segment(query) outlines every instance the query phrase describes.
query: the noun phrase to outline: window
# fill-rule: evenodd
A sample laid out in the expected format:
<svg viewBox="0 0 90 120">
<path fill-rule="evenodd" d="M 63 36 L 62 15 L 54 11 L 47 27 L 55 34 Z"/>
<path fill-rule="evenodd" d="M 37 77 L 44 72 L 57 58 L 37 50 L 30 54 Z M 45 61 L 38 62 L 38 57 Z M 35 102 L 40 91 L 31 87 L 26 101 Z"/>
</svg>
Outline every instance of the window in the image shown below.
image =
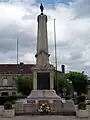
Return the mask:
<svg viewBox="0 0 90 120">
<path fill-rule="evenodd" d="M 5 78 L 3 80 L 3 86 L 7 86 L 8 84 L 8 80 L 9 79 Z"/>
<path fill-rule="evenodd" d="M 12 95 L 16 95 L 16 92 L 12 92 Z"/>
<path fill-rule="evenodd" d="M 13 78 L 12 86 L 13 84 L 15 86 L 16 85 L 15 78 Z"/>
<path fill-rule="evenodd" d="M 1 96 L 8 96 L 8 92 L 3 92 L 2 91 Z"/>
</svg>

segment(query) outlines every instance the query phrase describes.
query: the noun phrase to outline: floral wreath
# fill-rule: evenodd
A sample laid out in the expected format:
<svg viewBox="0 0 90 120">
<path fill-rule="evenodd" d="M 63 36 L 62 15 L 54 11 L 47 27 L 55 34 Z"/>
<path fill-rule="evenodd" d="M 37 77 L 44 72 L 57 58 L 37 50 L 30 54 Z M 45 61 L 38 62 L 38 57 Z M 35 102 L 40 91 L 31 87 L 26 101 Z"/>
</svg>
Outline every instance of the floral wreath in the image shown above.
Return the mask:
<svg viewBox="0 0 90 120">
<path fill-rule="evenodd" d="M 43 103 L 39 105 L 38 111 L 41 113 L 47 113 L 51 111 L 50 107 L 47 103 Z"/>
</svg>

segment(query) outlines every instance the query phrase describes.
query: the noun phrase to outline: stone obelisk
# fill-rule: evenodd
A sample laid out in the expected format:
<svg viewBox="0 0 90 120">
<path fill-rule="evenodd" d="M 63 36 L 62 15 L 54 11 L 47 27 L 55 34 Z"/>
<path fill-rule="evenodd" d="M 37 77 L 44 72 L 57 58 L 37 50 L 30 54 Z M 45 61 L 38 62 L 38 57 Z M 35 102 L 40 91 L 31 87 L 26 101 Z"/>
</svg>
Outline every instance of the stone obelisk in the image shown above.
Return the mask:
<svg viewBox="0 0 90 120">
<path fill-rule="evenodd" d="M 37 18 L 38 25 L 37 36 L 37 47 L 36 62 L 37 65 L 42 65 L 49 64 L 49 59 L 48 48 L 48 44 L 47 29 L 47 16 L 43 14 L 43 9 L 44 9 L 42 5 L 42 3 L 40 7 L 41 9 L 41 13 Z"/>
<path fill-rule="evenodd" d="M 34 67 L 32 68 L 33 76 L 33 89 L 30 94 L 27 98 L 22 100 L 16 101 L 15 110 L 16 114 L 33 114 L 38 113 L 38 107 L 39 107 L 41 103 L 45 103 L 49 104 L 52 114 L 54 111 L 54 115 L 56 112 L 56 114 L 60 112 L 61 113 L 65 112 L 67 111 L 71 113 L 75 112 L 74 102 L 72 101 L 67 101 L 66 103 L 65 99 L 63 103 L 62 100 L 56 93 L 53 87 L 54 87 L 53 79 L 54 75 L 53 76 L 54 70 L 54 69 L 53 65 L 50 65 L 49 62 L 48 45 L 47 28 L 47 16 L 43 14 L 43 7 L 41 3 L 40 10 L 41 8 L 41 13 L 38 17 L 37 22 L 38 20 L 38 25 L 37 42 L 37 52 L 35 56 L 36 56 L 36 67 Z"/>
<path fill-rule="evenodd" d="M 30 95 L 28 97 L 29 101 L 31 99 L 37 99 L 35 100 L 44 99 L 52 99 L 61 98 L 58 96 L 57 95 L 54 89 L 54 84 L 53 80 L 54 74 L 54 69 L 53 65 L 50 65 L 49 62 L 49 56 L 50 56 L 48 52 L 48 42 L 47 27 L 47 17 L 43 12 L 44 8 L 42 4 L 41 3 L 40 10 L 41 8 L 41 13 L 42 14 L 38 15 L 37 20 L 38 24 L 37 33 L 37 52 L 35 56 L 36 58 L 36 67 L 32 68 L 33 74 L 33 90 L 32 90 Z"/>
</svg>

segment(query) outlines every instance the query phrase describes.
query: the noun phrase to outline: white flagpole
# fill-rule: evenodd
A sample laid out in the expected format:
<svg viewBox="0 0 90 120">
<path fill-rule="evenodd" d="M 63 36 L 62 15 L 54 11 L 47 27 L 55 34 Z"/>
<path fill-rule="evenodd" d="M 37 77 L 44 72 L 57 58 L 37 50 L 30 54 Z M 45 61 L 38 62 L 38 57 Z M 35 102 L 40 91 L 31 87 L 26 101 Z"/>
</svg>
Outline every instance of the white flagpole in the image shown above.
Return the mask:
<svg viewBox="0 0 90 120">
<path fill-rule="evenodd" d="M 54 19 L 54 38 L 55 50 L 55 66 L 56 70 L 55 68 L 56 73 L 55 71 L 56 78 L 56 82 L 57 84 L 56 83 L 57 89 L 57 94 L 58 92 L 58 86 L 57 73 L 57 52 L 56 39 L 56 28 L 55 23 L 56 19 Z"/>
<path fill-rule="evenodd" d="M 18 66 L 19 56 L 19 44 L 18 46 L 19 42 L 18 35 L 17 37 L 17 64 Z"/>
</svg>

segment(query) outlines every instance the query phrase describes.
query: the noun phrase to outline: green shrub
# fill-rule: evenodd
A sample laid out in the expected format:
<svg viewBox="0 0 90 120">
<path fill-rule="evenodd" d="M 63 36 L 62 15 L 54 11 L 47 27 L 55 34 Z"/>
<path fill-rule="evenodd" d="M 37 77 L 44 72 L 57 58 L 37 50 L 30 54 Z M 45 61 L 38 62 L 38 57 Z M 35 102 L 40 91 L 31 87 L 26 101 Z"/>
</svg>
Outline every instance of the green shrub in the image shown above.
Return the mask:
<svg viewBox="0 0 90 120">
<path fill-rule="evenodd" d="M 13 99 L 12 104 L 15 104 L 15 100 L 14 101 Z"/>
<path fill-rule="evenodd" d="M 8 101 L 4 103 L 4 109 L 12 109 L 12 103 Z"/>
<path fill-rule="evenodd" d="M 84 102 L 80 102 L 78 105 L 78 109 L 80 109 L 85 110 L 86 108 L 86 103 Z"/>
<path fill-rule="evenodd" d="M 79 96 L 77 99 L 77 104 L 82 103 L 80 102 L 85 102 L 85 96 Z"/>
<path fill-rule="evenodd" d="M 12 102 L 14 100 L 15 102 L 19 97 L 19 99 L 23 99 L 27 97 L 25 96 L 6 96 L 8 97 L 4 96 L 0 96 L 0 105 L 4 105 L 4 103 L 8 101 Z M 12 103 L 12 104 L 13 104 L 14 103 Z"/>
<path fill-rule="evenodd" d="M 13 100 L 17 100 L 17 96 L 10 96 L 4 97 L 6 96 L 0 96 L 0 105 L 4 105 L 4 103 L 8 101 L 12 102 Z"/>
</svg>

